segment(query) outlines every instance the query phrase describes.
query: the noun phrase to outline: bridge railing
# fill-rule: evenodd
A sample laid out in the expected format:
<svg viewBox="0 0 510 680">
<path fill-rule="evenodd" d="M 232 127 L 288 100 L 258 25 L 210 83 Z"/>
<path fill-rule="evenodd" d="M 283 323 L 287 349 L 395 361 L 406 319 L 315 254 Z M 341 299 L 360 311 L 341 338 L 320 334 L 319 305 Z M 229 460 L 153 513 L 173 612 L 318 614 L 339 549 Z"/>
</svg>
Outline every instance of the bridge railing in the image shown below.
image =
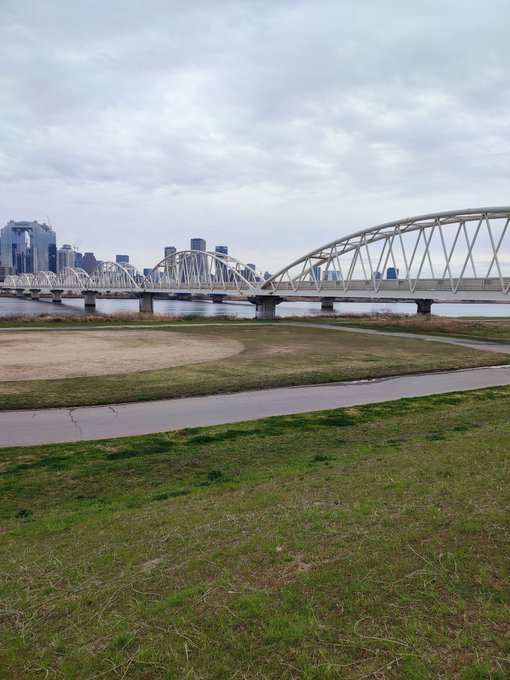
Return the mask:
<svg viewBox="0 0 510 680">
<path fill-rule="evenodd" d="M 340 293 L 346 293 L 350 290 L 373 292 L 386 291 L 408 291 L 412 294 L 418 291 L 432 292 L 436 290 L 441 291 L 449 291 L 454 294 L 458 291 L 488 291 L 501 292 L 508 294 L 510 286 L 510 278 L 498 279 L 470 278 L 462 279 L 421 279 L 417 280 L 397 279 L 385 279 L 381 280 L 373 279 L 352 280 L 348 281 L 335 280 L 315 282 L 309 281 L 300 281 L 298 288 L 290 282 L 280 282 L 277 289 L 280 294 L 291 293 L 306 295 L 308 293 L 317 295 L 322 291 L 336 291 Z"/>
</svg>

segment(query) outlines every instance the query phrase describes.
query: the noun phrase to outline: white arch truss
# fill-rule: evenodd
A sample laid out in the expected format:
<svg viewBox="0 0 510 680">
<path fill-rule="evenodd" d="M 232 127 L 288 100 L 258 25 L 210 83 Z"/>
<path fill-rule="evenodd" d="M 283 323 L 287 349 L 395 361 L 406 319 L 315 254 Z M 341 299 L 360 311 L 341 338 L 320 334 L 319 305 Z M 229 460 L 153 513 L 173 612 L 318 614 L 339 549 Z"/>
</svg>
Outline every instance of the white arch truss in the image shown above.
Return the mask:
<svg viewBox="0 0 510 680">
<path fill-rule="evenodd" d="M 88 279 L 86 286 L 87 290 L 108 291 L 135 291 L 139 290 L 144 278 L 142 274 L 132 265 L 112 262 L 103 262 L 94 269 Z"/>
<path fill-rule="evenodd" d="M 57 280 L 57 276 L 55 273 L 47 271 L 40 271 L 35 274 L 35 281 L 36 287 L 45 290 L 50 290 L 56 287 Z"/>
<path fill-rule="evenodd" d="M 278 272 L 261 286 L 263 290 L 285 294 L 317 294 L 337 291 L 340 296 L 363 290 L 367 296 L 397 290 L 417 298 L 421 291 L 433 295 L 434 291 L 445 291 L 455 295 L 481 291 L 499 293 L 498 297 L 508 295 L 510 287 L 510 207 L 495 207 L 428 214 L 387 223 L 337 239 L 303 256 Z"/>
<path fill-rule="evenodd" d="M 59 289 L 75 291 L 80 292 L 86 288 L 90 276 L 81 268 L 74 268 L 66 267 L 59 271 L 55 279 L 54 288 Z"/>
<path fill-rule="evenodd" d="M 17 275 L 13 274 L 11 275 L 7 275 L 4 280 L 3 284 L 2 284 L 5 289 L 13 289 L 20 288 L 21 286 L 20 277 Z"/>
<path fill-rule="evenodd" d="M 159 262 L 147 276 L 143 283 L 143 288 L 148 291 L 188 291 L 228 293 L 243 293 L 254 290 L 259 284 L 261 277 L 251 268 L 231 256 L 219 253 L 191 250 L 175 252 Z"/>
<path fill-rule="evenodd" d="M 20 275 L 19 276 L 19 280 L 20 286 L 26 289 L 35 288 L 35 275 L 31 273 L 24 273 Z"/>
</svg>

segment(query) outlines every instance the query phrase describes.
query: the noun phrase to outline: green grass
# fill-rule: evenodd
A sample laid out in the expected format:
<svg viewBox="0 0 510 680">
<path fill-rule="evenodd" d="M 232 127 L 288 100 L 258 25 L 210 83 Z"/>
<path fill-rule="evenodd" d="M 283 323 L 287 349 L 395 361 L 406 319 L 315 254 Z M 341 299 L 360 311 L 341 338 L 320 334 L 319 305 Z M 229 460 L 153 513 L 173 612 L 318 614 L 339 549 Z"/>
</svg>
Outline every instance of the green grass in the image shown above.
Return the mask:
<svg viewBox="0 0 510 680">
<path fill-rule="evenodd" d="M 447 395 L 122 440 L 2 450 L 0 454 L 0 665 L 2 678 L 346 678 L 500 680 L 509 677 L 509 433 L 510 388 Z"/>
<path fill-rule="evenodd" d="M 391 337 L 344 333 L 313 327 L 238 325 L 217 326 L 204 324 L 191 328 L 181 327 L 161 328 L 152 332 L 183 332 L 219 336 L 240 341 L 246 347 L 241 353 L 216 361 L 161 370 L 151 370 L 128 374 L 66 379 L 0 382 L 0 409 L 36 408 L 122 402 L 198 395 L 282 386 L 362 379 L 416 372 L 508 363 L 510 359 L 506 356 L 458 347 Z"/>
</svg>

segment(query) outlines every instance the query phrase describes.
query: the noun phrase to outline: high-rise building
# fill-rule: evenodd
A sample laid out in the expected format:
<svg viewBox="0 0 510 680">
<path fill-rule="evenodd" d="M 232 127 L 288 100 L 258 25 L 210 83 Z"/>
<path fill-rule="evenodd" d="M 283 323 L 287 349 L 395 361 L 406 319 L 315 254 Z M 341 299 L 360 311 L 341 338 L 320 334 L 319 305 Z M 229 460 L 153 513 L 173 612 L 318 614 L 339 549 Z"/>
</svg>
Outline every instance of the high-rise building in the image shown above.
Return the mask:
<svg viewBox="0 0 510 680">
<path fill-rule="evenodd" d="M 85 252 L 83 256 L 82 267 L 87 274 L 91 274 L 96 267 L 98 263 L 95 257 L 93 252 Z"/>
<path fill-rule="evenodd" d="M 192 271 L 192 276 L 198 281 L 203 281 L 208 278 L 207 271 L 207 260 L 205 255 L 198 255 L 195 261 L 194 271 Z M 197 251 L 206 252 L 206 241 L 201 238 L 192 238 L 190 241 L 190 249 Z"/>
<path fill-rule="evenodd" d="M 389 267 L 388 269 L 387 267 L 386 277 L 387 279 L 394 280 L 398 279 L 399 274 L 399 270 L 397 268 L 393 267 Z"/>
<path fill-rule="evenodd" d="M 310 273 L 310 281 L 320 281 L 321 279 L 321 267 L 313 267 Z"/>
<path fill-rule="evenodd" d="M 176 247 L 172 246 L 166 246 L 164 249 L 164 257 L 167 258 L 176 253 L 177 252 Z"/>
<path fill-rule="evenodd" d="M 190 249 L 192 250 L 196 250 L 205 252 L 206 250 L 206 242 L 204 239 L 200 238 L 194 238 L 190 239 Z"/>
<path fill-rule="evenodd" d="M 243 275 L 247 280 L 252 281 L 257 278 L 255 273 L 256 269 L 256 265 L 252 263 L 247 263 L 246 267 L 243 271 Z"/>
<path fill-rule="evenodd" d="M 220 262 L 216 262 L 216 280 L 226 283 L 232 279 L 232 275 L 229 271 L 226 263 Z M 228 254 L 228 246 L 220 245 L 215 247 L 215 251 L 216 255 L 220 258 L 225 258 Z"/>
<path fill-rule="evenodd" d="M 125 264 L 129 264 L 129 255 L 117 254 L 115 257 L 115 261 L 116 263 Z"/>
<path fill-rule="evenodd" d="M 70 244 L 64 244 L 57 252 L 57 271 L 59 272 L 68 267 L 73 269 L 75 261 L 75 254 Z"/>
<path fill-rule="evenodd" d="M 83 260 L 83 255 L 81 252 L 75 251 L 74 254 L 74 267 L 77 268 L 82 268 Z"/>
<path fill-rule="evenodd" d="M 51 271 L 56 272 L 56 235 L 53 229 L 45 223 L 41 224 L 36 221 L 11 221 L 1 230 L 0 245 L 0 266 L 13 268 L 16 274 L 27 273 L 34 273 L 40 271 Z"/>
</svg>

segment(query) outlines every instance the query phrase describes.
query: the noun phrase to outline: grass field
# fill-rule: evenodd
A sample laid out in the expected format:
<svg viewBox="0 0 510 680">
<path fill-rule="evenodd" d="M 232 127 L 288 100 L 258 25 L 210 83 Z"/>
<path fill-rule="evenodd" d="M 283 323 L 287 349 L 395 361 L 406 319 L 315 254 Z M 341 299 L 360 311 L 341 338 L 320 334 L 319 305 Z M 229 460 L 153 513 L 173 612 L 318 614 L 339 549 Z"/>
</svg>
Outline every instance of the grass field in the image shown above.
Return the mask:
<svg viewBox="0 0 510 680">
<path fill-rule="evenodd" d="M 332 317 L 329 321 L 344 323 L 364 328 L 382 330 L 450 336 L 496 342 L 510 342 L 510 317 L 494 318 L 464 319 L 422 315 L 407 316 L 406 315 L 376 315 L 360 317 L 343 318 Z"/>
<path fill-rule="evenodd" d="M 510 360 L 507 356 L 446 345 L 382 336 L 343 333 L 329 329 L 293 327 L 278 325 L 216 325 L 198 324 L 192 327 L 174 326 L 167 328 L 172 331 L 220 336 L 237 340 L 244 344 L 245 351 L 221 360 L 193 365 L 119 375 L 108 375 L 91 378 L 82 378 L 0 382 L 0 409 L 36 408 L 122 402 L 197 395 L 281 386 L 361 379 L 440 369 L 451 369 L 505 363 Z M 166 332 L 165 327 L 153 332 Z"/>
<path fill-rule="evenodd" d="M 333 678 L 502 680 L 509 677 L 510 632 L 509 581 L 509 436 L 510 388 L 472 392 L 122 440 L 6 450 L 0 451 L 0 665 L 2 678 Z"/>
</svg>

